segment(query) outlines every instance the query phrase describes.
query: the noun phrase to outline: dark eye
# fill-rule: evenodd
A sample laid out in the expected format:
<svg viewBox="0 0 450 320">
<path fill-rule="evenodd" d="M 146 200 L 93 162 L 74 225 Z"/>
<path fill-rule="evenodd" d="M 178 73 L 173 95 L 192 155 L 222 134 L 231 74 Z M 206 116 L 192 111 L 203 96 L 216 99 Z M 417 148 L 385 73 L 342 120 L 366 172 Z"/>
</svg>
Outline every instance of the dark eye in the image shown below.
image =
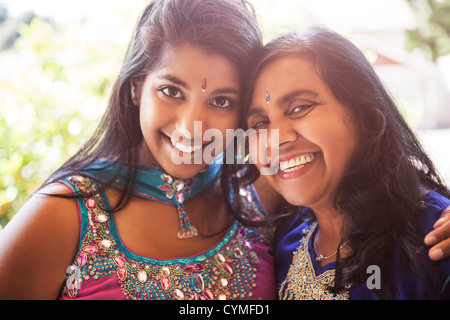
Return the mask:
<svg viewBox="0 0 450 320">
<path fill-rule="evenodd" d="M 218 97 L 216 98 L 215 98 L 210 101 L 210 105 L 214 106 L 215 107 L 223 108 L 227 108 L 231 106 L 231 100 L 225 97 Z"/>
<path fill-rule="evenodd" d="M 181 92 L 178 88 L 171 86 L 166 86 L 159 89 L 163 94 L 169 97 L 179 99 L 184 98 L 183 94 Z"/>
<path fill-rule="evenodd" d="M 255 129 L 261 129 L 265 127 L 267 125 L 268 121 L 260 121 L 258 122 L 252 126 Z"/>
<path fill-rule="evenodd" d="M 305 115 L 310 112 L 315 105 L 316 107 L 316 104 L 304 104 L 306 105 L 301 105 L 295 106 L 292 110 L 288 112 L 288 116 L 295 118 L 297 118 L 301 117 Z"/>
<path fill-rule="evenodd" d="M 267 128 L 268 124 L 269 124 L 269 120 L 265 117 L 258 116 L 253 119 L 250 119 L 248 122 L 248 127 L 257 131 L 261 129 Z"/>
</svg>

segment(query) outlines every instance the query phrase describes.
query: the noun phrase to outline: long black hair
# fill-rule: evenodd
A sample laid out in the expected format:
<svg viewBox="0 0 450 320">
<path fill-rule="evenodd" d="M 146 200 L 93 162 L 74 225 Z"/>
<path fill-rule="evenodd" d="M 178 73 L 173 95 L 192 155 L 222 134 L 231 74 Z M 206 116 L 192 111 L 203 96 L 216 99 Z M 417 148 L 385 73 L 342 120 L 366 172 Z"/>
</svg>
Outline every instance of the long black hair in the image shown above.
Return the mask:
<svg viewBox="0 0 450 320">
<path fill-rule="evenodd" d="M 41 188 L 64 177 L 77 174 L 98 159 L 108 159 L 127 165 L 138 162 L 138 147 L 143 140 L 139 119 L 139 110 L 132 101 L 131 84 L 135 85 L 138 93 L 146 76 L 160 62 L 165 50 L 183 43 L 197 45 L 209 52 L 219 54 L 230 60 L 236 67 L 240 74 L 241 92 L 247 92 L 249 81 L 245 81 L 255 52 L 262 47 L 262 39 L 253 8 L 246 0 L 154 0 L 146 7 L 137 23 L 134 34 L 118 77 L 114 84 L 107 109 L 92 137 L 69 159 L 45 181 Z M 119 201 L 112 211 L 117 211 L 127 203 L 134 180 L 132 169 L 130 170 L 126 184 Z"/>
<path fill-rule="evenodd" d="M 445 196 L 450 197 L 449 190 L 444 184 L 431 160 L 400 113 L 392 97 L 362 52 L 352 42 L 336 33 L 321 27 L 311 27 L 303 32 L 286 34 L 268 43 L 262 51 L 255 67 L 254 76 L 271 61 L 283 56 L 292 55 L 304 57 L 313 63 L 318 74 L 340 103 L 348 109 L 358 140 L 357 147 L 347 166 L 345 174 L 337 189 L 334 205 L 337 210 L 346 216 L 346 221 L 350 222 L 347 229 L 347 238 L 341 241 L 350 240 L 352 251 L 350 256 L 337 258 L 335 283 L 331 290 L 338 292 L 344 290 L 346 285 L 355 286 L 365 282 L 368 276 L 366 272 L 368 266 L 377 265 L 383 270 L 395 270 L 397 266 L 405 267 L 409 270 L 417 270 L 418 275 L 425 276 L 421 273 L 422 267 L 416 253 L 422 241 L 418 237 L 418 223 L 422 209 L 420 205 L 421 190 L 435 190 Z M 254 181 L 258 175 L 255 167 L 248 164 L 245 168 L 234 166 L 235 174 L 230 176 L 233 189 L 241 183 Z M 378 292 L 382 298 L 396 298 L 395 283 L 390 280 L 383 281 L 383 292 Z M 299 209 L 286 204 L 279 216 L 298 213 Z M 344 266 L 358 266 L 350 272 L 344 272 Z M 240 212 L 243 208 L 237 208 L 235 203 L 235 212 Z M 383 272 L 382 276 L 389 277 L 388 272 Z"/>
</svg>

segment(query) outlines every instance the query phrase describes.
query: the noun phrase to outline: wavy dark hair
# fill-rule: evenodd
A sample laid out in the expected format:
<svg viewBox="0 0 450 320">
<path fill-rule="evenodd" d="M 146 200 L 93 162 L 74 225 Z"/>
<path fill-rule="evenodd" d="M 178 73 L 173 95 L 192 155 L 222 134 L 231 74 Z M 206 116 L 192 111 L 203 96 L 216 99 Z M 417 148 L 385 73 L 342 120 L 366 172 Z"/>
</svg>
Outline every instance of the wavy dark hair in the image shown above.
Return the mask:
<svg viewBox="0 0 450 320">
<path fill-rule="evenodd" d="M 120 72 L 114 84 L 107 109 L 94 134 L 79 150 L 48 178 L 41 188 L 64 177 L 76 174 L 100 158 L 109 159 L 128 165 L 138 162 L 138 146 L 142 143 L 143 137 L 139 121 L 139 110 L 133 103 L 131 92 L 131 83 L 135 85 L 138 93 L 147 74 L 157 67 L 167 49 L 185 43 L 196 45 L 209 52 L 219 54 L 233 63 L 239 72 L 241 93 L 248 91 L 248 77 L 252 60 L 256 51 L 262 47 L 262 37 L 253 8 L 246 0 L 153 0 L 144 10 L 137 24 Z M 130 191 L 134 181 L 133 173 L 130 169 L 125 187 L 114 211 L 121 209 L 129 200 Z"/>
<path fill-rule="evenodd" d="M 343 258 L 338 255 L 335 283 L 332 289 L 335 293 L 344 290 L 346 285 L 355 286 L 365 282 L 368 276 L 366 272 L 368 266 L 377 265 L 383 270 L 395 270 L 393 263 L 395 255 L 397 265 L 412 270 L 417 270 L 419 275 L 422 268 L 416 252 L 423 240 L 418 238 L 418 225 L 421 209 L 419 201 L 422 190 L 435 190 L 449 198 L 450 192 L 444 184 L 431 160 L 400 113 L 392 97 L 362 52 L 349 40 L 334 32 L 322 27 L 311 27 L 303 32 L 286 34 L 268 43 L 262 51 L 255 67 L 254 76 L 270 62 L 280 57 L 292 55 L 305 57 L 313 63 L 318 74 L 340 103 L 348 109 L 358 140 L 357 147 L 348 164 L 345 175 L 339 185 L 336 193 L 334 205 L 337 210 L 346 216 L 348 231 L 346 240 L 350 240 L 352 251 L 350 256 Z M 237 185 L 254 181 L 259 176 L 254 165 L 244 167 L 234 166 L 235 173 L 230 181 L 234 191 L 234 196 L 238 196 Z M 390 280 L 383 281 L 385 290 L 376 293 L 383 298 L 396 298 L 397 294 L 394 282 Z M 285 204 L 281 217 L 294 213 L 298 215 L 299 209 Z M 344 272 L 344 266 L 357 265 L 350 273 Z M 233 203 L 235 212 L 243 211 Z M 386 279 L 392 275 L 382 272 Z"/>
</svg>

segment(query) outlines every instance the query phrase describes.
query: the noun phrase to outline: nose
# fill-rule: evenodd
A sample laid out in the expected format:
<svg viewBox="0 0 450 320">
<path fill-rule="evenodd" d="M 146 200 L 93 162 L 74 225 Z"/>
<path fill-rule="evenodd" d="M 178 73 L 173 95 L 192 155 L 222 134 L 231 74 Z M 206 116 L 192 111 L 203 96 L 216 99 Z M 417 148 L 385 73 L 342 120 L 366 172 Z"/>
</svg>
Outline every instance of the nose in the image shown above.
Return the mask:
<svg viewBox="0 0 450 320">
<path fill-rule="evenodd" d="M 175 129 L 181 133 L 187 140 L 192 140 L 197 139 L 202 137 L 207 127 L 206 122 L 206 110 L 203 109 L 199 103 L 195 104 L 193 103 L 182 110 L 177 110 L 177 119 L 175 125 Z"/>
<path fill-rule="evenodd" d="M 289 121 L 285 121 L 281 122 L 276 120 L 274 121 L 272 120 L 270 124 L 269 129 L 267 135 L 267 147 L 274 150 L 276 149 L 280 149 L 297 139 L 297 134 L 295 130 L 289 125 Z"/>
<path fill-rule="evenodd" d="M 267 129 L 259 132 L 258 137 L 258 150 L 255 150 L 255 147 L 251 148 L 253 160 L 260 164 L 260 173 L 263 175 L 270 175 L 275 174 L 278 170 L 278 165 L 277 161 L 279 157 L 279 154 L 291 146 L 290 142 L 294 142 L 297 138 L 297 134 L 293 127 L 289 125 L 288 121 L 283 121 L 279 122 L 272 119 Z"/>
</svg>

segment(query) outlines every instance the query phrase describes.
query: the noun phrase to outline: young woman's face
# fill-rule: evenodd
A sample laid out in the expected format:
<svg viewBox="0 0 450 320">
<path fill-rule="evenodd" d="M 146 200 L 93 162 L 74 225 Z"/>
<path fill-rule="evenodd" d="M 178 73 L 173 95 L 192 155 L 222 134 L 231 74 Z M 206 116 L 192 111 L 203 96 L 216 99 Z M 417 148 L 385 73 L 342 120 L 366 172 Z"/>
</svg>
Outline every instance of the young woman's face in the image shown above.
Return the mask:
<svg viewBox="0 0 450 320">
<path fill-rule="evenodd" d="M 224 57 L 219 55 L 210 53 L 197 46 L 183 44 L 176 47 L 167 49 L 161 62 L 157 68 L 148 73 L 140 93 L 140 121 L 145 143 L 142 154 L 142 161 L 161 165 L 170 175 L 183 178 L 191 177 L 198 173 L 208 165 L 207 158 L 203 156 L 203 151 L 213 142 L 203 139 L 203 133 L 209 129 L 218 129 L 222 137 L 226 138 L 226 129 L 235 129 L 238 123 L 240 100 L 239 74 L 234 65 Z M 178 159 L 174 162 L 174 155 Z"/>
<path fill-rule="evenodd" d="M 299 206 L 307 206 L 313 208 L 319 206 L 329 206 L 334 192 L 344 173 L 346 165 L 355 147 L 356 141 L 346 108 L 335 99 L 326 85 L 318 75 L 310 61 L 300 56 L 284 56 L 276 59 L 265 66 L 257 79 L 247 122 L 250 129 L 267 129 L 270 138 L 271 130 L 279 130 L 279 143 L 273 147 L 269 138 L 267 146 L 278 150 L 279 156 L 276 160 L 280 166 L 277 174 L 265 176 L 267 180 L 289 203 Z M 250 145 L 250 153 L 260 170 L 263 166 L 258 161 L 255 148 Z M 267 93 L 270 98 L 267 104 Z"/>
</svg>

